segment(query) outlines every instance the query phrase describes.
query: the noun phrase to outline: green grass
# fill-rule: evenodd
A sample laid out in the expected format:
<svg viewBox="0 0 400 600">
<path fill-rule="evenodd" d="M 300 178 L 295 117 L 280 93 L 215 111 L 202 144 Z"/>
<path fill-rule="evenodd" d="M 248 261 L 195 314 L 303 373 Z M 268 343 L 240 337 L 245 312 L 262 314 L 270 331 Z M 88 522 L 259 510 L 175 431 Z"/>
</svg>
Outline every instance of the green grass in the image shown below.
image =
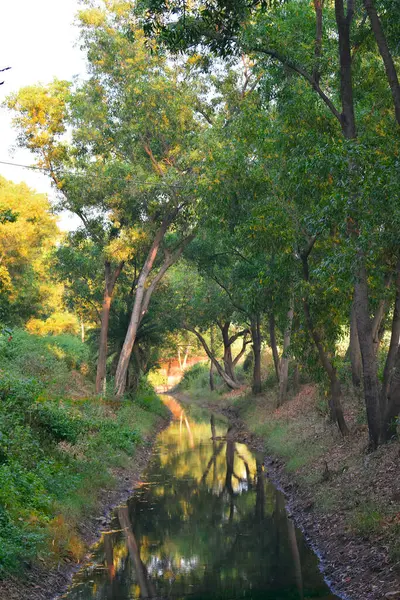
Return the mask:
<svg viewBox="0 0 400 600">
<path fill-rule="evenodd" d="M 372 535 L 379 533 L 382 528 L 382 522 L 384 518 L 384 515 L 381 508 L 372 503 L 364 503 L 361 507 L 354 512 L 350 521 L 350 525 L 356 533 L 365 537 L 369 537 Z"/>
<path fill-rule="evenodd" d="M 39 557 L 52 565 L 66 558 L 77 560 L 83 555 L 85 548 L 77 532 L 77 524 L 94 511 L 102 488 L 111 489 L 115 484 L 113 471 L 118 467 L 124 467 L 131 461 L 137 447 L 154 427 L 159 417 L 166 417 L 168 412 L 154 391 L 143 380 L 135 397 L 116 402 L 102 402 L 97 397 L 76 399 L 53 394 L 54 376 L 68 388 L 71 370 L 80 367 L 87 354 L 80 341 L 69 336 L 40 337 L 17 331 L 10 343 L 1 336 L 0 353 L 0 578 L 19 571 L 22 566 Z"/>
</svg>

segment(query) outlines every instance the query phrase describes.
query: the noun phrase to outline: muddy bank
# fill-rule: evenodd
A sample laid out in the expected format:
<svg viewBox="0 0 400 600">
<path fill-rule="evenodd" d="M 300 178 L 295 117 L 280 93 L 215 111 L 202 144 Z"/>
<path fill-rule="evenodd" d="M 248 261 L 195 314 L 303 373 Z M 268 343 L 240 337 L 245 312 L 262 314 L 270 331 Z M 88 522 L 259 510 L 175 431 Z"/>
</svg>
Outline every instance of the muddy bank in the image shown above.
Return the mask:
<svg viewBox="0 0 400 600">
<path fill-rule="evenodd" d="M 157 436 L 169 423 L 169 419 L 160 419 L 152 432 L 147 436 L 143 444 L 136 449 L 131 465 L 127 468 L 114 469 L 113 474 L 118 485 L 114 490 L 103 490 L 98 500 L 98 512 L 90 518 L 78 524 L 78 532 L 87 549 L 99 539 L 101 534 L 106 528 L 113 510 L 117 505 L 127 500 L 132 494 L 140 481 L 140 477 L 144 470 L 152 454 L 153 446 Z M 64 561 L 55 568 L 48 568 L 44 565 L 36 564 L 32 566 L 27 565 L 23 580 L 16 577 L 12 577 L 0 582 L 0 600 L 52 600 L 59 597 L 66 589 L 70 583 L 73 575 L 87 559 L 88 554 L 84 559 L 78 563 Z"/>
<path fill-rule="evenodd" d="M 334 506 L 328 511 L 319 507 L 313 486 L 306 487 L 297 480 L 295 473 L 287 473 L 285 460 L 268 455 L 265 440 L 251 432 L 236 408 L 208 402 L 202 403 L 178 392 L 175 396 L 184 404 L 189 405 L 194 403 L 224 415 L 237 430 L 237 440 L 245 443 L 251 448 L 264 454 L 265 475 L 284 493 L 288 511 L 296 524 L 302 531 L 309 544 L 320 559 L 320 568 L 333 592 L 345 600 L 383 600 L 400 598 L 400 564 L 391 559 L 388 547 L 383 538 L 356 535 L 349 527 L 340 505 Z M 328 485 L 352 485 L 343 474 L 343 482 L 334 474 L 328 473 L 326 478 L 332 478 Z M 386 448 L 388 461 L 397 458 L 390 454 L 398 452 L 396 448 Z M 369 484 L 372 488 L 381 482 L 370 479 Z M 360 494 L 368 494 L 368 489 L 360 490 Z M 396 486 L 397 476 L 393 473 L 392 478 Z M 392 493 L 391 489 L 388 494 L 388 502 Z M 321 467 L 321 478 L 324 474 Z"/>
</svg>

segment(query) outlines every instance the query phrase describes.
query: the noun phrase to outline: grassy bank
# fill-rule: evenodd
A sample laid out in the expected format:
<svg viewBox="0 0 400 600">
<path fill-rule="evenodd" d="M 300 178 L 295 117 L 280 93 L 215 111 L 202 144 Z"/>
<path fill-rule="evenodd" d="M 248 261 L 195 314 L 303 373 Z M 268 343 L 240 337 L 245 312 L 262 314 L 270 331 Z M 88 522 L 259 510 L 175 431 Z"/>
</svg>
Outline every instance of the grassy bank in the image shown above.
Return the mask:
<svg viewBox="0 0 400 600">
<path fill-rule="evenodd" d="M 257 435 L 264 445 L 266 453 L 278 460 L 284 467 L 288 480 L 294 484 L 309 513 L 331 524 L 332 532 L 382 547 L 385 556 L 395 570 L 400 568 L 400 490 L 396 474 L 400 449 L 400 444 L 396 441 L 382 447 L 373 453 L 367 453 L 368 435 L 361 398 L 348 389 L 344 399 L 345 415 L 351 431 L 349 437 L 343 438 L 335 425 L 329 422 L 325 398 L 316 384 L 301 384 L 298 394 L 293 395 L 282 407 L 277 408 L 277 390 L 272 384 L 261 396 L 253 397 L 245 386 L 241 392 L 224 393 L 208 392 L 202 397 L 190 390 L 197 390 L 201 378 L 188 373 L 180 390 L 195 401 L 221 411 L 233 410 L 249 431 Z"/>
<path fill-rule="evenodd" d="M 78 561 L 86 551 L 80 524 L 98 508 L 99 500 L 103 492 L 116 486 L 115 476 L 130 465 L 137 449 L 147 443 L 146 438 L 155 428 L 161 417 L 166 417 L 166 410 L 153 390 L 143 382 L 136 396 L 117 403 L 102 401 L 93 396 L 93 385 L 87 376 L 89 355 L 86 346 L 72 336 L 38 337 L 19 330 L 11 335 L 0 335 L 0 578 L 20 572 L 22 566 L 38 563 L 49 569 L 65 560 Z"/>
</svg>

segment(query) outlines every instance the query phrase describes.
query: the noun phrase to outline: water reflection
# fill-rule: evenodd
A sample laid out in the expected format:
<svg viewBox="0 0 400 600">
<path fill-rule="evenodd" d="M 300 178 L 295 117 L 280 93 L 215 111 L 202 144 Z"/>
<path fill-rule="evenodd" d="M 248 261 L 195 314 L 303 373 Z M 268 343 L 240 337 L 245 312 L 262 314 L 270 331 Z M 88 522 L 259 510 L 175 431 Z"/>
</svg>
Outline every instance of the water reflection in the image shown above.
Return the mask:
<svg viewBox="0 0 400 600">
<path fill-rule="evenodd" d="M 144 483 L 128 504 L 117 509 L 112 525 L 112 531 L 105 534 L 94 549 L 92 563 L 78 574 L 66 598 L 70 600 L 125 600 L 139 598 L 211 599 L 230 600 L 238 598 L 272 600 L 316 599 L 334 600 L 318 572 L 316 558 L 308 548 L 286 513 L 282 495 L 265 479 L 261 457 L 254 456 L 244 444 L 238 443 L 235 430 L 219 424 L 212 415 L 210 422 L 195 422 L 188 418 L 174 399 L 169 399 L 175 419 L 160 436 Z"/>
</svg>

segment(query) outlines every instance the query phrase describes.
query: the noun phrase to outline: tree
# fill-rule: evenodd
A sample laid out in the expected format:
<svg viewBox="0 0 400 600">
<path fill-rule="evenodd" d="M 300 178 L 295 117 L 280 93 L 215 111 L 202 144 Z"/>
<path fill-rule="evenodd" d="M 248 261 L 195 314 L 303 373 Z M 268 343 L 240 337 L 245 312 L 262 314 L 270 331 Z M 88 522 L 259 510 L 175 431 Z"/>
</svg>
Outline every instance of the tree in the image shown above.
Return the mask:
<svg viewBox="0 0 400 600">
<path fill-rule="evenodd" d="M 50 282 L 48 259 L 59 235 L 57 224 L 47 197 L 36 193 L 24 184 L 14 184 L 0 177 L 0 212 L 2 216 L 0 222 L 0 320 L 10 325 L 24 324 L 31 317 L 39 317 L 52 309 L 47 302 Z"/>
<path fill-rule="evenodd" d="M 391 55 L 384 46 L 385 40 L 379 33 L 373 4 L 366 5 L 373 28 L 389 79 L 392 96 L 388 95 L 387 85 L 382 76 L 374 68 L 376 56 L 369 46 L 362 43 L 366 37 L 365 20 L 352 1 L 335 0 L 333 7 L 314 2 L 314 7 L 296 2 L 269 6 L 259 3 L 240 2 L 233 8 L 222 0 L 211 7 L 201 3 L 190 9 L 186 6 L 184 18 L 175 4 L 153 1 L 149 3 L 150 10 L 147 29 L 158 34 L 172 48 L 193 48 L 200 43 L 209 50 L 224 55 L 241 52 L 247 53 L 257 61 L 257 69 L 265 68 L 266 80 L 275 74 L 276 90 L 281 86 L 286 74 L 296 74 L 309 88 L 334 118 L 345 141 L 341 170 L 347 186 L 340 190 L 347 207 L 340 226 L 343 235 L 353 252 L 354 309 L 363 364 L 364 394 L 369 427 L 371 447 L 376 447 L 381 437 L 382 411 L 379 400 L 379 391 L 371 309 L 371 290 L 368 285 L 366 232 L 372 233 L 365 219 L 368 208 L 362 177 L 365 173 L 378 139 L 374 135 L 377 127 L 386 127 L 390 120 L 384 110 L 374 111 L 373 123 L 366 115 L 370 115 L 371 99 L 365 86 L 365 67 L 379 89 L 382 105 L 389 107 L 393 101 L 396 109 L 397 80 L 390 63 Z M 275 67 L 278 63 L 284 68 L 277 79 Z M 301 29 L 303 45 L 295 43 Z M 385 227 L 391 228 L 391 223 L 385 221 Z M 330 35 L 329 31 L 335 31 L 336 35 Z M 364 60 L 357 60 L 361 54 Z"/>
</svg>

